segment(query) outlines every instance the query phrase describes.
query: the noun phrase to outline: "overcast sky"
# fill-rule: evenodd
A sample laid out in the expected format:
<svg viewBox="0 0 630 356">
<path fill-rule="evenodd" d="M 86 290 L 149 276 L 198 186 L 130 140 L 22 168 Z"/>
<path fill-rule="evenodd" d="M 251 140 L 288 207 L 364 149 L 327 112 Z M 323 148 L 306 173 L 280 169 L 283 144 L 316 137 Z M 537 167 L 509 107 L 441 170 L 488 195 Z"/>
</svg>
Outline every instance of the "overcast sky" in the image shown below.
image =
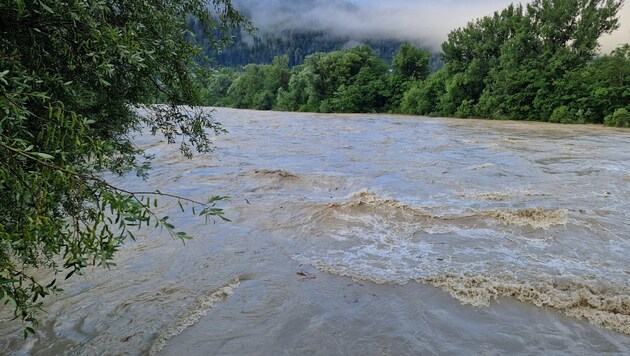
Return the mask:
<svg viewBox="0 0 630 356">
<path fill-rule="evenodd" d="M 320 29 L 342 35 L 348 35 L 358 40 L 369 38 L 382 38 L 409 41 L 425 46 L 437 51 L 449 32 L 455 28 L 464 26 L 473 19 L 487 15 L 504 8 L 515 0 L 353 0 L 232 0 L 238 7 L 247 9 L 246 13 L 261 31 L 275 31 L 289 29 Z M 602 52 L 608 52 L 621 43 L 630 42 L 630 4 L 625 4 L 620 13 L 621 28 L 613 34 L 602 39 Z"/>
</svg>

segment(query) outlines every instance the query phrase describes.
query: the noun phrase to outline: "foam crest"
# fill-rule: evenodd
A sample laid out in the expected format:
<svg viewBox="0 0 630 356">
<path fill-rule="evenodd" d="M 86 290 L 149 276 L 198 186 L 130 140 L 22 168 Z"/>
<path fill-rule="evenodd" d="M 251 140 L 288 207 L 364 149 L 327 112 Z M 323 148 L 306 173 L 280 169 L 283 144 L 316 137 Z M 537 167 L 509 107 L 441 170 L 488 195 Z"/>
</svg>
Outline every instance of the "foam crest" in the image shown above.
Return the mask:
<svg viewBox="0 0 630 356">
<path fill-rule="evenodd" d="M 381 203 L 389 205 L 396 206 L 404 208 L 409 206 L 392 199 L 381 198 L 376 194 L 366 189 L 364 189 L 357 192 L 351 194 L 346 202 L 338 202 L 332 203 L 328 205 L 329 207 L 354 206 L 365 204 L 370 204 Z"/>
<path fill-rule="evenodd" d="M 405 284 L 412 280 L 440 288 L 462 303 L 478 307 L 488 307 L 492 301 L 502 297 L 508 297 L 540 307 L 553 308 L 571 317 L 585 319 L 591 323 L 614 331 L 630 335 L 630 290 L 627 286 L 601 280 L 588 281 L 580 277 L 569 275 L 562 275 L 554 277 L 542 272 L 504 274 L 498 271 L 487 271 L 479 273 L 459 273 L 454 271 L 471 267 L 458 266 L 451 261 L 430 263 L 422 262 L 415 266 L 408 263 L 406 267 L 398 261 L 388 258 L 373 260 L 374 254 L 359 253 L 352 256 L 337 253 L 333 255 L 305 256 L 293 256 L 304 262 L 310 259 L 310 264 L 321 271 L 357 280 L 369 281 L 379 284 Z M 430 254 L 422 256 L 424 261 L 435 251 L 426 251 Z"/>
<path fill-rule="evenodd" d="M 392 212 L 405 212 L 420 216 L 433 217 L 426 207 L 417 207 L 389 198 L 384 198 L 368 190 L 364 189 L 350 195 L 346 201 L 330 203 L 326 205 L 326 208 L 340 208 L 344 209 L 360 207 L 368 207 L 383 212 L 389 211 Z"/>
<path fill-rule="evenodd" d="M 528 302 L 540 307 L 550 307 L 558 310 L 569 316 L 581 319 L 585 319 L 592 323 L 608 329 L 623 333 L 630 334 L 630 292 L 627 288 L 616 286 L 600 287 L 569 280 L 564 281 L 547 277 L 542 277 L 529 281 L 479 275 L 472 276 L 451 274 L 443 274 L 437 276 L 418 279 L 419 281 L 439 287 L 464 304 L 468 304 L 479 307 L 489 305 L 491 301 L 500 297 L 511 297 L 523 302 Z"/>
<path fill-rule="evenodd" d="M 554 225 L 564 225 L 567 221 L 567 211 L 564 209 L 550 209 L 539 207 L 513 210 L 504 209 L 490 210 L 475 210 L 478 215 L 495 219 L 507 225 L 513 225 L 521 227 L 529 226 L 540 229 L 547 229 Z"/>
<path fill-rule="evenodd" d="M 190 327 L 196 324 L 203 317 L 207 314 L 208 310 L 212 308 L 216 303 L 225 299 L 232 295 L 235 289 L 239 286 L 240 282 L 237 278 L 215 290 L 209 292 L 200 298 L 191 305 L 176 318 L 175 324 L 167 328 L 158 335 L 151 348 L 148 354 L 153 355 L 162 350 L 169 339 L 180 334 Z"/>
<path fill-rule="evenodd" d="M 542 193 L 534 193 L 527 189 L 504 189 L 506 190 L 487 192 L 467 192 L 460 195 L 465 198 L 483 201 L 496 201 L 494 202 L 508 201 L 513 199 L 517 199 L 520 201 L 525 199 L 529 199 L 537 197 L 546 197 L 550 194 Z"/>
<path fill-rule="evenodd" d="M 352 181 L 343 175 L 329 175 L 318 173 L 308 173 L 296 172 L 280 169 L 257 169 L 241 173 L 235 182 L 235 186 L 241 189 L 245 186 L 251 189 L 244 189 L 249 192 L 266 191 L 275 191 L 290 192 L 301 195 L 307 194 L 319 194 L 324 193 L 327 195 L 333 192 L 347 191 Z"/>
<path fill-rule="evenodd" d="M 468 170 L 480 170 L 490 168 L 495 166 L 495 164 L 491 163 L 485 163 L 480 165 L 469 167 Z"/>
<path fill-rule="evenodd" d="M 389 198 L 383 198 L 374 193 L 367 190 L 362 190 L 351 195 L 346 201 L 330 203 L 327 208 L 346 211 L 359 207 L 367 208 L 375 213 L 398 213 L 407 218 L 422 218 L 446 220 L 452 224 L 463 223 L 467 220 L 478 218 L 489 218 L 500 222 L 506 225 L 511 225 L 521 227 L 529 226 L 536 229 L 548 229 L 552 226 L 567 224 L 567 209 L 534 207 L 519 209 L 493 209 L 485 210 L 469 208 L 458 211 L 452 207 L 447 206 L 430 208 L 414 206 Z M 507 194 L 489 195 L 485 198 L 489 200 L 504 200 Z M 365 213 L 364 210 L 355 210 L 356 213 Z"/>
</svg>

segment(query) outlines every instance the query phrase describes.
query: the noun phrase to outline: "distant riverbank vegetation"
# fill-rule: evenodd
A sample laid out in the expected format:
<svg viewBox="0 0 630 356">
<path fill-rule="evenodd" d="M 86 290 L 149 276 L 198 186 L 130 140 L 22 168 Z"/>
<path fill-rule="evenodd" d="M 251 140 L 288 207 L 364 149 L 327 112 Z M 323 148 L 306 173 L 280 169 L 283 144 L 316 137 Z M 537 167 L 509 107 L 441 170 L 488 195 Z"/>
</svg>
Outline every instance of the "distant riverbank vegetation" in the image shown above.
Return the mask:
<svg viewBox="0 0 630 356">
<path fill-rule="evenodd" d="M 273 64 L 250 64 L 240 69 L 223 68 L 203 84 L 206 105 L 267 110 L 322 112 L 381 112 L 450 117 L 545 121 L 563 123 L 593 123 L 630 128 L 630 44 L 622 44 L 610 54 L 597 56 L 598 38 L 618 28 L 617 13 L 624 1 L 600 0 L 536 0 L 526 5 L 512 5 L 489 16 L 471 22 L 465 27 L 452 31 L 442 46 L 443 68 L 431 74 L 429 68 L 430 53 L 404 43 L 388 65 L 367 46 L 326 53 L 316 53 L 306 57 L 303 64 L 290 68 L 288 57 L 276 57 Z"/>
</svg>

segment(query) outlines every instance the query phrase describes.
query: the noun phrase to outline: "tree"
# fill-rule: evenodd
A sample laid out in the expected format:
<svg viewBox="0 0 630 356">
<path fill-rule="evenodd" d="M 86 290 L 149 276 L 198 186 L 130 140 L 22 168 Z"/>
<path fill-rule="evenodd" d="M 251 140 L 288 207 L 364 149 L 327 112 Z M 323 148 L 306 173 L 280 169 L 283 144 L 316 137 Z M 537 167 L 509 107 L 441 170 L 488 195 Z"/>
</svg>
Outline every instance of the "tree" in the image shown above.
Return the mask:
<svg viewBox="0 0 630 356">
<path fill-rule="evenodd" d="M 447 71 L 441 70 L 431 75 L 424 82 L 418 82 L 403 94 L 400 111 L 405 114 L 416 114 L 436 116 L 442 114 L 439 109 L 439 100 L 445 91 L 445 83 Z"/>
<path fill-rule="evenodd" d="M 203 88 L 203 101 L 204 105 L 213 106 L 222 106 L 227 105 L 225 98 L 226 98 L 229 88 L 238 75 L 238 74 L 234 69 L 228 68 L 223 68 L 212 74 L 211 78 L 201 78 L 201 85 Z"/>
<path fill-rule="evenodd" d="M 227 92 L 226 102 L 231 106 L 239 108 L 249 108 L 263 110 L 271 110 L 275 105 L 276 99 L 279 89 L 287 89 L 290 75 L 288 67 L 288 60 L 286 56 L 274 58 L 273 64 L 250 64 L 246 66 L 244 70 L 232 83 Z"/>
<path fill-rule="evenodd" d="M 189 157 L 193 150 L 208 152 L 212 148 L 208 130 L 220 133 L 223 129 L 210 115 L 199 110 L 183 110 L 176 105 L 200 103 L 200 93 L 195 77 L 208 74 L 198 63 L 202 51 L 194 44 L 187 18 L 193 17 L 216 46 L 228 41 L 214 33 L 229 33 L 226 28 L 238 25 L 250 26 L 233 7 L 229 0 L 157 0 L 148 2 L 137 0 L 99 0 L 50 1 L 16 0 L 0 2 L 0 200 L 0 301 L 13 307 L 15 316 L 25 322 L 25 336 L 37 324 L 35 314 L 41 304 L 40 299 L 58 290 L 56 280 L 38 280 L 28 272 L 34 268 L 46 268 L 69 277 L 89 265 L 108 265 L 119 246 L 134 234 L 128 229 L 133 226 L 154 224 L 164 227 L 175 236 L 185 239 L 190 236 L 178 230 L 164 217 L 156 216 L 151 209 L 157 196 L 169 196 L 159 192 L 133 192 L 111 185 L 99 177 L 100 172 L 109 171 L 121 174 L 133 171 L 145 176 L 149 163 L 141 158 L 143 151 L 132 144 L 129 133 L 146 125 L 153 133 L 162 132 L 169 142 L 181 142 L 181 152 Z M 199 215 L 222 217 L 222 211 L 213 205 L 223 197 L 211 197 L 206 201 L 197 201 L 176 197 L 182 203 L 191 202 Z M 138 115 L 137 105 L 156 99 L 165 105 L 157 106 L 146 115 Z"/>
<path fill-rule="evenodd" d="M 425 50 L 420 48 L 416 48 L 407 43 L 403 43 L 398 51 L 394 56 L 392 62 L 392 67 L 393 73 L 389 78 L 391 91 L 388 106 L 392 109 L 397 109 L 400 105 L 404 93 L 412 87 L 415 81 L 421 81 L 426 79 L 429 73 L 429 66 L 430 54 Z"/>
<path fill-rule="evenodd" d="M 604 76 L 599 63 L 592 61 L 598 47 L 598 38 L 618 28 L 617 14 L 623 0 L 534 0 L 525 5 L 511 5 L 501 11 L 471 22 L 465 27 L 452 31 L 442 46 L 442 58 L 446 63 L 441 71 L 442 75 L 434 77 L 443 79 L 444 88 L 430 87 L 426 85 L 412 87 L 403 96 L 403 112 L 415 112 L 414 107 L 424 106 L 423 113 L 427 110 L 442 115 L 462 117 L 475 116 L 502 119 L 548 120 L 552 118 L 564 122 L 602 122 L 604 117 L 623 105 L 623 86 Z M 587 85 L 588 79 L 581 76 L 589 66 L 594 71 L 601 73 L 599 84 Z M 624 61 L 618 58 L 605 61 L 604 67 L 612 68 Z M 422 93 L 440 95 L 436 98 L 422 97 Z M 606 107 L 606 101 L 614 106 Z"/>
<path fill-rule="evenodd" d="M 598 47 L 598 39 L 604 34 L 615 30 L 618 26 L 617 12 L 624 1 L 612 0 L 536 0 L 527 5 L 524 16 L 518 16 L 513 23 L 513 34 L 506 37 L 500 47 L 498 59 L 491 68 L 485 82 L 484 92 L 479 101 L 478 112 L 483 115 L 512 119 L 545 120 L 551 117 L 555 109 L 565 104 L 562 98 L 567 94 L 559 84 L 567 77 L 584 69 L 592 59 Z"/>
<path fill-rule="evenodd" d="M 378 112 L 384 107 L 386 100 L 385 96 L 387 89 L 386 74 L 387 76 L 387 65 L 376 56 L 371 55 L 367 57 L 357 73 L 338 86 L 333 95 L 330 101 L 331 105 L 330 110 L 333 112 Z"/>
<path fill-rule="evenodd" d="M 570 117 L 574 119 L 569 122 L 582 122 L 605 123 L 604 119 L 614 113 L 616 109 L 627 107 L 630 102 L 630 87 L 626 78 L 630 78 L 630 45 L 626 44 L 617 48 L 610 54 L 593 59 L 588 65 L 577 71 L 570 71 L 554 84 L 561 95 L 557 95 L 557 103 L 565 107 Z"/>
<path fill-rule="evenodd" d="M 469 23 L 466 27 L 455 30 L 448 34 L 448 39 L 442 45 L 443 52 L 442 57 L 447 64 L 443 69 L 446 73 L 444 94 L 439 98 L 440 111 L 443 115 L 456 116 L 470 116 L 461 114 L 468 111 L 468 106 L 477 104 L 485 88 L 487 78 L 492 70 L 496 67 L 502 48 L 506 42 L 518 34 L 526 18 L 523 14 L 523 9 L 521 5 L 511 5 L 501 11 Z M 529 32 L 523 31 L 526 35 Z"/>
<path fill-rule="evenodd" d="M 316 53 L 307 57 L 303 65 L 295 67 L 288 83 L 288 87 L 278 92 L 278 108 L 284 110 L 292 110 L 326 112 L 372 112 L 379 111 L 385 106 L 387 91 L 387 65 L 375 55 L 369 46 L 359 46 L 354 48 L 327 53 Z"/>
<path fill-rule="evenodd" d="M 394 74 L 405 78 L 409 80 L 425 80 L 429 73 L 429 62 L 430 54 L 424 49 L 414 47 L 408 43 L 403 43 L 398 51 L 393 58 L 392 65 L 394 72 Z"/>
<path fill-rule="evenodd" d="M 295 67 L 290 78 L 287 90 L 279 88 L 276 109 L 290 111 L 317 111 L 317 106 L 316 104 L 318 100 L 313 85 L 315 81 L 315 77 L 311 67 L 305 64 Z M 310 55 L 307 60 L 310 62 L 315 55 Z"/>
</svg>

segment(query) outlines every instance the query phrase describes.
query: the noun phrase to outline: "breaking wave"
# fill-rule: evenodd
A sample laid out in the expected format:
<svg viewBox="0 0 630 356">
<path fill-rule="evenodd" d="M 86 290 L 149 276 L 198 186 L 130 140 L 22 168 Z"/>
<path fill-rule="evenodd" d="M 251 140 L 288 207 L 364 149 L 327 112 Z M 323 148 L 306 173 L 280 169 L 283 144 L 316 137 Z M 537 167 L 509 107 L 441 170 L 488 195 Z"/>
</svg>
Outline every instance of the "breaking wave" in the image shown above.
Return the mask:
<svg viewBox="0 0 630 356">
<path fill-rule="evenodd" d="M 532 281 L 518 280 L 493 276 L 485 276 L 481 275 L 473 276 L 450 274 L 443 274 L 438 276 L 423 278 L 419 281 L 439 287 L 464 304 L 469 304 L 475 306 L 488 306 L 492 300 L 501 297 L 511 297 L 523 302 L 528 302 L 540 307 L 550 307 L 558 310 L 569 316 L 581 319 L 585 319 L 592 323 L 621 333 L 630 334 L 630 292 L 627 288 L 612 286 L 595 286 L 580 282 L 542 277 Z"/>
<path fill-rule="evenodd" d="M 535 208 L 530 208 L 515 210 L 508 210 L 504 209 L 496 210 L 480 210 L 476 212 L 481 216 L 492 218 L 497 220 L 505 224 L 518 226 L 520 227 L 529 226 L 540 229 L 547 229 L 554 225 L 562 225 L 567 223 L 567 211 L 564 209 L 548 209 L 540 207 L 533 207 Z"/>
<path fill-rule="evenodd" d="M 419 218 L 446 220 L 452 224 L 463 223 L 469 223 L 475 219 L 497 221 L 503 224 L 521 227 L 529 226 L 536 229 L 547 229 L 552 226 L 567 224 L 567 210 L 558 208 L 553 209 L 541 207 L 535 207 L 519 209 L 477 209 L 457 207 L 414 206 L 391 198 L 383 198 L 374 193 L 367 190 L 363 190 L 353 194 L 345 201 L 329 203 L 318 214 L 326 213 L 325 209 L 331 209 L 330 213 L 335 214 L 342 210 L 346 212 L 365 213 L 370 211 L 375 214 L 384 214 L 393 215 L 406 220 Z M 501 201 L 501 196 L 495 198 Z"/>
<path fill-rule="evenodd" d="M 301 234 L 309 242 L 306 250 L 292 257 L 322 271 L 354 279 L 383 283 L 404 284 L 414 280 L 441 288 L 463 303 L 475 306 L 486 306 L 497 297 L 510 297 L 542 307 L 554 308 L 570 316 L 587 320 L 594 324 L 630 335 L 630 290 L 620 281 L 625 277 L 611 267 L 593 266 L 571 256 L 562 257 L 535 252 L 546 246 L 539 242 L 545 240 L 551 228 L 566 229 L 567 209 L 535 207 L 516 209 L 477 209 L 466 207 L 419 206 L 380 196 L 368 190 L 361 190 L 342 200 L 326 204 L 311 203 L 298 215 L 307 216 L 297 224 L 302 226 Z M 610 278 L 594 278 L 592 284 L 585 276 L 610 276 Z"/>
<path fill-rule="evenodd" d="M 159 333 L 148 354 L 153 355 L 162 350 L 166 344 L 168 340 L 180 334 L 190 327 L 196 324 L 203 317 L 207 314 L 208 310 L 212 309 L 214 304 L 231 296 L 240 283 L 238 278 L 217 289 L 209 292 L 197 300 L 179 315 L 176 319 L 174 324 Z"/>
</svg>

